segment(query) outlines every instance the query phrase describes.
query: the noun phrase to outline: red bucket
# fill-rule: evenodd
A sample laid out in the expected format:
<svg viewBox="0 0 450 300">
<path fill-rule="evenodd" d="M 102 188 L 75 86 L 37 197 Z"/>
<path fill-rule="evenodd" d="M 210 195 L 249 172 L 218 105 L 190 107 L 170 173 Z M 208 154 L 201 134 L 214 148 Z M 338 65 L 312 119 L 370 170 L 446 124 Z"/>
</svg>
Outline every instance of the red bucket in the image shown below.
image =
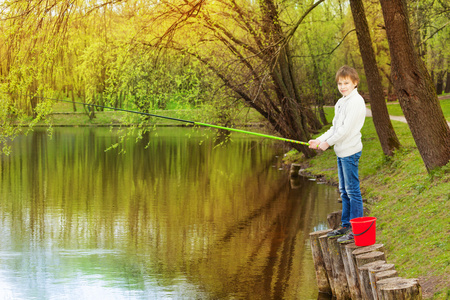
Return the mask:
<svg viewBox="0 0 450 300">
<path fill-rule="evenodd" d="M 354 236 L 355 246 L 367 246 L 375 244 L 376 238 L 376 217 L 362 217 L 358 218 L 350 219 Z"/>
</svg>

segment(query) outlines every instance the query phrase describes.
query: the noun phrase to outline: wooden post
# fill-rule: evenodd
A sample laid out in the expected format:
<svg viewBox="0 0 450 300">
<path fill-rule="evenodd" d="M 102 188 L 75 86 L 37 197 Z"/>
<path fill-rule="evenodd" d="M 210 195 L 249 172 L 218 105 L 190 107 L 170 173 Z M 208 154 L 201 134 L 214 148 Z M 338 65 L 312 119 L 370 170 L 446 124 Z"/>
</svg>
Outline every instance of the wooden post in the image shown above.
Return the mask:
<svg viewBox="0 0 450 300">
<path fill-rule="evenodd" d="M 380 289 L 381 293 L 381 299 L 386 300 L 422 300 L 422 289 L 420 285 L 416 279 L 405 279 L 401 278 L 400 280 L 392 281 L 382 285 Z"/>
<path fill-rule="evenodd" d="M 373 251 L 362 254 L 356 256 L 356 264 L 358 272 L 361 291 L 361 293 L 364 299 L 373 299 L 372 291 L 370 285 L 368 289 L 367 289 L 365 284 L 364 283 L 370 279 L 364 277 L 369 276 L 363 272 L 364 270 L 363 266 L 369 263 L 374 262 L 380 260 L 384 261 L 386 260 L 384 252 L 376 251 Z M 354 253 L 358 251 L 359 250 L 355 250 Z"/>
<path fill-rule="evenodd" d="M 383 244 L 375 244 L 373 245 L 372 245 L 364 247 L 359 247 L 353 251 L 351 256 L 353 260 L 353 262 L 356 268 L 356 272 L 359 274 L 358 268 L 357 267 L 356 256 L 367 253 L 375 251 L 385 252 Z"/>
<path fill-rule="evenodd" d="M 361 291 L 360 291 L 358 275 L 357 275 L 355 267 L 353 263 L 353 259 L 350 257 L 353 250 L 359 247 L 353 242 L 349 243 L 341 243 L 340 248 L 346 274 L 348 285 L 350 292 L 352 300 L 362 299 Z"/>
<path fill-rule="evenodd" d="M 341 224 L 341 220 L 342 210 L 338 211 L 336 211 L 331 213 L 327 215 L 327 220 L 330 227 L 330 228 L 335 229 L 339 228 Z M 364 214 L 364 215 L 368 215 L 370 212 L 371 211 L 367 208 L 365 206 L 363 210 Z"/>
<path fill-rule="evenodd" d="M 300 176 L 291 176 L 289 180 L 290 180 L 290 185 L 292 189 L 300 189 L 298 188 L 302 187 L 302 180 Z"/>
<path fill-rule="evenodd" d="M 331 260 L 328 248 L 328 239 L 327 235 L 323 235 L 318 238 L 321 249 L 322 249 L 323 259 L 325 266 L 326 271 L 332 293 L 334 295 L 336 294 L 335 287 L 336 284 L 333 275 Z"/>
<path fill-rule="evenodd" d="M 389 284 L 389 283 L 403 280 L 403 278 L 399 277 L 389 277 L 391 278 L 381 279 L 377 281 L 377 285 L 376 290 L 377 288 L 377 294 L 379 299 L 382 299 L 381 289 L 385 284 Z"/>
<path fill-rule="evenodd" d="M 368 271 L 372 289 L 372 294 L 374 295 L 374 299 L 378 299 L 378 295 L 376 289 L 377 281 L 383 279 L 397 276 L 397 272 L 394 270 L 395 266 L 394 264 L 381 264 L 383 265 L 379 265 L 371 267 Z"/>
<path fill-rule="evenodd" d="M 355 256 L 366 253 L 376 251 L 384 252 L 385 251 L 384 246 L 383 244 L 374 244 L 372 245 L 363 247 L 359 247 L 351 253 Z"/>
<path fill-rule="evenodd" d="M 323 255 L 320 245 L 319 241 L 319 237 L 331 231 L 331 229 L 326 229 L 328 230 L 323 230 L 310 233 L 310 239 L 312 255 L 314 260 L 314 264 L 316 276 L 317 283 L 319 292 L 322 293 L 332 294 L 332 292 L 327 273 Z"/>
<path fill-rule="evenodd" d="M 335 229 L 339 228 L 341 224 L 341 220 L 342 210 L 338 211 L 336 211 L 331 213 L 327 215 L 327 220 L 330 227 L 330 228 Z"/>
<path fill-rule="evenodd" d="M 372 287 L 375 287 L 375 293 L 377 296 L 377 298 L 375 299 L 382 300 L 381 296 L 382 298 L 381 292 L 378 287 L 379 286 L 379 282 L 382 282 L 382 280 L 398 277 L 398 274 L 396 270 L 387 270 L 389 271 L 385 271 L 375 274 L 375 285 Z"/>
<path fill-rule="evenodd" d="M 299 173 L 301 165 L 300 164 L 296 164 L 294 163 L 292 164 L 291 165 L 290 172 L 290 176 L 293 177 L 298 177 L 299 175 Z"/>
<path fill-rule="evenodd" d="M 372 251 L 374 252 L 370 252 L 366 253 L 356 256 L 356 265 L 358 268 L 359 271 L 361 267 L 371 262 L 373 262 L 379 260 L 385 260 L 385 256 L 384 252 L 376 251 Z"/>
<path fill-rule="evenodd" d="M 350 291 L 349 291 L 347 279 L 341 254 L 339 244 L 336 237 L 328 238 L 328 251 L 330 255 L 331 260 L 332 270 L 333 277 L 335 281 L 335 293 L 334 295 L 338 300 L 343 299 L 351 299 Z"/>
<path fill-rule="evenodd" d="M 377 260 L 359 267 L 361 284 L 360 286 L 362 293 L 366 295 L 368 300 L 369 299 L 376 299 L 376 291 L 374 295 L 373 291 L 369 274 L 369 269 L 376 266 L 384 265 L 386 262 L 383 260 Z M 374 253 L 376 252 L 371 252 Z"/>
<path fill-rule="evenodd" d="M 374 275 L 375 279 L 375 282 L 377 282 L 381 280 L 390 278 L 394 277 L 398 277 L 398 274 L 396 270 L 392 269 L 390 270 L 389 270 L 377 273 Z M 375 285 L 376 287 L 376 284 Z"/>
</svg>

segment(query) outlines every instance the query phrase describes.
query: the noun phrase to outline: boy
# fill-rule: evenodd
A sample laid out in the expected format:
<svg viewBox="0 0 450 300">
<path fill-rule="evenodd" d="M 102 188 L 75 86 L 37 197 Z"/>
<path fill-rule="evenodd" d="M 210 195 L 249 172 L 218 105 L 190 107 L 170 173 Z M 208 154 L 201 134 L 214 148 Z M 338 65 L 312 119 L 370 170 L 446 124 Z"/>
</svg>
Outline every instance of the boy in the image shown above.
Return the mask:
<svg viewBox="0 0 450 300">
<path fill-rule="evenodd" d="M 347 66 L 343 66 L 336 72 L 336 80 L 339 90 L 343 97 L 339 99 L 335 106 L 335 115 L 332 122 L 332 127 L 317 139 L 309 141 L 309 148 L 324 150 L 334 145 L 334 150 L 337 156 L 339 184 L 339 190 L 341 194 L 342 205 L 341 228 L 328 233 L 328 237 L 339 237 L 337 241 L 341 242 L 354 240 L 350 220 L 359 217 L 363 217 L 363 203 L 361 195 L 358 172 L 358 165 L 362 150 L 361 134 L 360 131 L 364 123 L 366 113 L 366 109 L 364 100 L 357 91 L 357 86 L 359 82 L 359 77 L 357 71 L 353 68 Z"/>
</svg>

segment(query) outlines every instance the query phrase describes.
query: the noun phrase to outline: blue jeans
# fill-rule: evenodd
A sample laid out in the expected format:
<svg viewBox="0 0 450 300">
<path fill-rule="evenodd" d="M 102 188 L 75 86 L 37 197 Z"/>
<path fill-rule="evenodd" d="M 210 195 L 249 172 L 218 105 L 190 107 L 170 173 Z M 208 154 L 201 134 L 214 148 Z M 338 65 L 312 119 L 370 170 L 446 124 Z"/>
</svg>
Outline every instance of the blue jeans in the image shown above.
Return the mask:
<svg viewBox="0 0 450 300">
<path fill-rule="evenodd" d="M 347 227 L 351 226 L 350 220 L 354 218 L 363 217 L 363 203 L 360 188 L 360 184 L 358 172 L 358 166 L 361 155 L 361 151 L 348 157 L 337 157 L 339 184 L 339 189 L 342 201 L 342 211 L 341 222 L 343 227 Z"/>
</svg>

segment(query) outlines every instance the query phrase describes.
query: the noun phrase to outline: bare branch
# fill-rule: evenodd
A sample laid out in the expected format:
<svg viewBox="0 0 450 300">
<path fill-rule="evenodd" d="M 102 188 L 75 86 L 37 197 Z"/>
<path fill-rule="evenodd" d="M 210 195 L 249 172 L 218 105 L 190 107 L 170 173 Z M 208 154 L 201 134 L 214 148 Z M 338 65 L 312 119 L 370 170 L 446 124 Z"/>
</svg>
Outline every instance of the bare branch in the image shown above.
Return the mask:
<svg viewBox="0 0 450 300">
<path fill-rule="evenodd" d="M 291 56 L 294 58 L 314 57 L 327 56 L 332 54 L 343 42 L 349 34 L 357 30 L 355 29 L 353 29 L 348 32 L 347 33 L 338 44 L 338 45 L 329 52 L 316 55 L 300 56 Z"/>
<path fill-rule="evenodd" d="M 189 19 L 189 18 L 197 16 L 202 6 L 205 2 L 207 0 L 198 0 L 195 4 L 191 3 L 186 0 L 186 5 L 191 7 L 185 12 L 181 12 L 181 16 L 168 28 L 164 34 L 160 37 L 156 43 L 156 45 L 158 45 L 167 37 L 170 39 L 167 41 L 171 41 L 175 33 L 175 31 L 181 24 Z"/>
<path fill-rule="evenodd" d="M 310 12 L 321 3 L 325 1 L 326 0 L 319 0 L 319 1 L 315 3 L 309 8 L 304 13 L 297 22 L 294 26 L 286 36 L 285 40 L 286 40 L 285 44 L 286 43 L 291 39 L 298 28 L 303 21 Z"/>
<path fill-rule="evenodd" d="M 419 44 L 422 45 L 425 43 L 440 31 L 442 30 L 450 24 L 450 21 L 449 21 L 443 25 L 443 26 L 439 28 L 428 37 Z"/>
</svg>

